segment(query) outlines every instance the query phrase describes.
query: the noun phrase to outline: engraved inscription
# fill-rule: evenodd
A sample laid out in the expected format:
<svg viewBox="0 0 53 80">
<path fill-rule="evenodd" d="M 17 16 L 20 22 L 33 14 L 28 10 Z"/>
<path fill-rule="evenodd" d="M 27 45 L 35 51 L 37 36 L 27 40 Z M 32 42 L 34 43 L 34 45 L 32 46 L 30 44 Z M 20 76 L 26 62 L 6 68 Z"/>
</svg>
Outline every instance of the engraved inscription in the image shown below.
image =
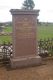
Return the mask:
<svg viewBox="0 0 53 80">
<path fill-rule="evenodd" d="M 26 22 L 22 23 L 24 22 L 19 22 L 18 24 L 18 21 L 16 25 L 19 25 L 15 27 L 16 34 L 14 35 L 18 35 L 20 37 L 29 37 L 27 38 L 34 36 L 35 27 L 32 27 L 33 23 Z"/>
</svg>

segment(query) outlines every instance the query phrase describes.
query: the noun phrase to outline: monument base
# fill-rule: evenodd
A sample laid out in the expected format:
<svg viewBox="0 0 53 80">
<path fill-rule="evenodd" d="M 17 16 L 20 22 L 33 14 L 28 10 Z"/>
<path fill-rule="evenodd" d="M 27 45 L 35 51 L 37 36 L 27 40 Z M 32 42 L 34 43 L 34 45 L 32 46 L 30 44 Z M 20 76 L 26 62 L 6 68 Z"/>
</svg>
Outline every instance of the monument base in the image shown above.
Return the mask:
<svg viewBox="0 0 53 80">
<path fill-rule="evenodd" d="M 9 61 L 11 61 L 11 68 L 17 68 L 30 66 L 40 65 L 41 63 L 41 57 L 39 56 L 35 56 L 33 57 L 27 57 L 17 58 L 13 58 Z"/>
</svg>

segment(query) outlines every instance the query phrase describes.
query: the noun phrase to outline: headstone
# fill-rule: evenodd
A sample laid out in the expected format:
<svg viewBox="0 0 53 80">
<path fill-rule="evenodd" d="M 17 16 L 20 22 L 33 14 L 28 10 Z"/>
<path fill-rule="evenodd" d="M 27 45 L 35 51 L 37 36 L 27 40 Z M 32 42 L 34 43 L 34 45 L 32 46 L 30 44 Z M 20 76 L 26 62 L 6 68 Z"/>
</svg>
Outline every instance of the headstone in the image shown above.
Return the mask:
<svg viewBox="0 0 53 80">
<path fill-rule="evenodd" d="M 13 41 L 12 39 L 13 43 L 13 57 L 11 59 L 11 66 L 12 68 L 21 67 L 28 66 L 39 65 L 41 63 L 41 59 L 39 55 L 38 57 L 37 50 L 37 18 L 39 11 L 40 10 L 25 10 L 17 9 L 13 9 L 10 11 L 12 15 L 13 29 Z"/>
</svg>

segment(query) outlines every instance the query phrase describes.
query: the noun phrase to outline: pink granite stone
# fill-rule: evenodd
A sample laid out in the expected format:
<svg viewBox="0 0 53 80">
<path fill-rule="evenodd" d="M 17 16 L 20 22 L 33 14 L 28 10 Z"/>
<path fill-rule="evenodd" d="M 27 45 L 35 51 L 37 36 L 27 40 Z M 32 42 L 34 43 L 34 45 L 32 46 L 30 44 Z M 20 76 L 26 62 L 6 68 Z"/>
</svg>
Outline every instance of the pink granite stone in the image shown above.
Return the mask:
<svg viewBox="0 0 53 80">
<path fill-rule="evenodd" d="M 40 10 L 22 10 L 12 9 L 11 11 L 12 15 L 13 29 L 13 40 L 12 38 L 13 44 L 13 57 L 11 59 L 11 67 L 13 68 L 27 66 L 38 64 L 42 63 L 41 62 L 41 58 L 38 56 L 37 51 L 37 18 L 39 11 Z"/>
</svg>

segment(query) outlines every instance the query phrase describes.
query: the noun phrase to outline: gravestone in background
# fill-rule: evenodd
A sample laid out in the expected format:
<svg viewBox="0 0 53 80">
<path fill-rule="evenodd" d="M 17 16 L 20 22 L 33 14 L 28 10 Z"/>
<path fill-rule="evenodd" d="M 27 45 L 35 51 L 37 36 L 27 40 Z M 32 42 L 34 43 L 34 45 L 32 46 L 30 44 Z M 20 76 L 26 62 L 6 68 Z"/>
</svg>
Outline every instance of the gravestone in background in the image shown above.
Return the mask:
<svg viewBox="0 0 53 80">
<path fill-rule="evenodd" d="M 13 57 L 11 59 L 11 67 L 13 68 L 27 66 L 39 65 L 41 63 L 41 59 L 40 56 L 38 56 L 37 52 L 38 54 L 37 50 L 37 18 L 39 11 L 40 10 L 21 10 L 13 9 L 10 11 L 12 15 L 13 30 L 13 41 L 12 39 L 13 43 Z"/>
</svg>

